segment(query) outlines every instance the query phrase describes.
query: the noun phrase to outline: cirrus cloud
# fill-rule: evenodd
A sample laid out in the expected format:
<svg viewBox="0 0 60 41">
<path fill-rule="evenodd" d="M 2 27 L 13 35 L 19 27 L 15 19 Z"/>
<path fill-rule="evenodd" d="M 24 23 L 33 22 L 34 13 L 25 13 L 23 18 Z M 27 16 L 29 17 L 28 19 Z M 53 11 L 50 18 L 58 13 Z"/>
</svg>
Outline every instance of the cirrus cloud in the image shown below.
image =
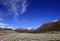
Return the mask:
<svg viewBox="0 0 60 41">
<path fill-rule="evenodd" d="M 0 0 L 0 4 L 11 14 L 14 16 L 12 17 L 16 17 L 15 18 L 21 14 L 23 14 L 26 10 L 28 6 L 27 0 Z"/>
<path fill-rule="evenodd" d="M 13 27 L 9 25 L 2 22 L 0 22 L 0 28 L 12 28 L 13 30 Z"/>
</svg>

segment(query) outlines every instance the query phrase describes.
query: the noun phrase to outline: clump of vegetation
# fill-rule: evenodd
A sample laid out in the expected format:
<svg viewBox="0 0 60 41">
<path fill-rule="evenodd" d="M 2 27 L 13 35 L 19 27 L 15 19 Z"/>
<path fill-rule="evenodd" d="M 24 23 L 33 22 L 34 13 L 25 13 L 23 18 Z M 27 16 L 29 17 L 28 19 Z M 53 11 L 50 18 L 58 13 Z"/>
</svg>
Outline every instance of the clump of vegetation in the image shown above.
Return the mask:
<svg viewBox="0 0 60 41">
<path fill-rule="evenodd" d="M 12 29 L 8 28 L 0 28 L 0 36 L 3 35 L 9 34 L 12 33 L 18 33 Z"/>
<path fill-rule="evenodd" d="M 10 41 L 14 41 L 16 40 L 12 37 L 11 39 L 10 37 Z"/>
<path fill-rule="evenodd" d="M 59 34 L 60 32 L 60 31 L 49 31 L 51 32 L 46 32 L 44 33 L 51 34 Z"/>
</svg>

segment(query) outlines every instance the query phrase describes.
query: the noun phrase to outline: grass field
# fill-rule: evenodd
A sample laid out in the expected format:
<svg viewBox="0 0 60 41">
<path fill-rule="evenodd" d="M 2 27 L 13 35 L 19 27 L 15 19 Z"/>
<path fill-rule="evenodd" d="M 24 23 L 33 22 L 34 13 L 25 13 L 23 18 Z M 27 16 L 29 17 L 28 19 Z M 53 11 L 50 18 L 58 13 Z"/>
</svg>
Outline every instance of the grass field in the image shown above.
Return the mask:
<svg viewBox="0 0 60 41">
<path fill-rule="evenodd" d="M 3 37 L 2 41 L 4 38 L 5 40 L 4 35 L 8 35 L 7 36 L 6 38 L 11 36 L 12 37 L 6 40 L 7 41 L 60 41 L 60 31 L 54 31 L 42 33 L 34 33 L 36 34 L 30 33 L 17 33 L 16 31 L 8 30 L 3 30 L 5 31 L 0 31 L 0 36 L 3 36 Z M 11 35 L 15 34 L 14 37 Z M 1 40 L 1 37 L 0 38 Z"/>
<path fill-rule="evenodd" d="M 12 34 L 10 33 L 14 34 L 12 33 L 18 33 L 12 30 L 0 30 L 0 36 L 5 35 Z"/>
<path fill-rule="evenodd" d="M 60 41 L 60 34 L 29 34 L 25 33 L 21 33 L 16 36 L 10 39 L 10 41 Z"/>
</svg>

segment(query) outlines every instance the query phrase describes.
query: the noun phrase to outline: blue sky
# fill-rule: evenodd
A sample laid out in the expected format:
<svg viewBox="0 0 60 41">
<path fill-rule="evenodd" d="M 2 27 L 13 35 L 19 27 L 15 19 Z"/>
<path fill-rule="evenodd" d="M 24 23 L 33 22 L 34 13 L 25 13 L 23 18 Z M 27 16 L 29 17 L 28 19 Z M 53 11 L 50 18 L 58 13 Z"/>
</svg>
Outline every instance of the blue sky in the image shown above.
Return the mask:
<svg viewBox="0 0 60 41">
<path fill-rule="evenodd" d="M 60 0 L 7 0 L 3 1 L 5 0 L 0 0 L 0 28 L 2 24 L 2 26 L 6 24 L 7 25 L 3 27 L 7 27 L 7 26 L 12 28 L 15 29 L 18 27 L 19 29 L 19 27 L 22 28 L 27 28 L 31 27 L 36 28 L 40 27 L 42 24 L 53 21 L 54 20 L 59 20 L 60 18 Z"/>
</svg>

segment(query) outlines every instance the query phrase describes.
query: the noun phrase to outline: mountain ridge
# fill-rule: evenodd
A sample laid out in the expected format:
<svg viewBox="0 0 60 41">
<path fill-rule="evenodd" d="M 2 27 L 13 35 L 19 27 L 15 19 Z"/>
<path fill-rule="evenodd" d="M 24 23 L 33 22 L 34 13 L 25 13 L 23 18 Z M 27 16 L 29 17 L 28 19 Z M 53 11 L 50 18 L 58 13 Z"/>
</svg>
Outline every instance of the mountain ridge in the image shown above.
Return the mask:
<svg viewBox="0 0 60 41">
<path fill-rule="evenodd" d="M 46 23 L 41 26 L 42 27 L 36 28 L 38 29 L 34 31 L 37 32 L 43 32 L 54 31 L 60 31 L 60 20 L 56 20 L 58 21 Z"/>
</svg>

